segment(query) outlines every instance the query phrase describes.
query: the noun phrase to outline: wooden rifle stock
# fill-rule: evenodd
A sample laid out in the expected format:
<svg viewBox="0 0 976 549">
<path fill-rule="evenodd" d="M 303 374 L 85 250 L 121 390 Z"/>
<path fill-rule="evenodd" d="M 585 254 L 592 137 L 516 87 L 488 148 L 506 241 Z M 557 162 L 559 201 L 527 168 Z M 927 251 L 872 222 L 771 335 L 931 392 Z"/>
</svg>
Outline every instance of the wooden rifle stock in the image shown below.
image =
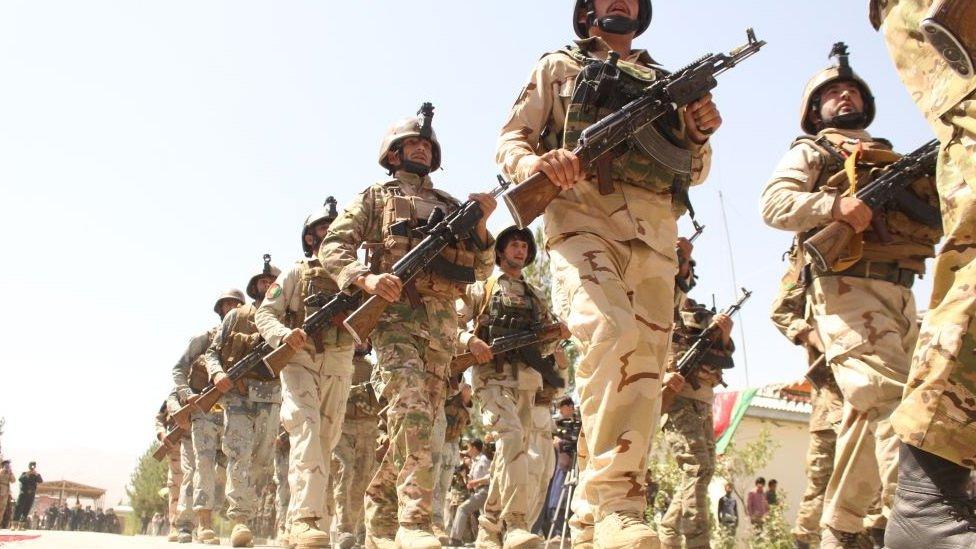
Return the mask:
<svg viewBox="0 0 976 549">
<path fill-rule="evenodd" d="M 830 269 L 847 249 L 849 242 L 856 234 L 852 226 L 842 221 L 834 221 L 804 241 L 803 247 L 816 267 L 823 272 Z"/>
<path fill-rule="evenodd" d="M 170 450 L 170 446 L 169 446 L 163 441 L 153 454 L 153 458 L 158 461 L 162 461 L 167 454 L 168 454 Z"/>
<path fill-rule="evenodd" d="M 372 295 L 355 311 L 344 320 L 343 324 L 358 344 L 362 344 L 373 330 L 378 323 L 382 315 L 391 303 L 380 296 Z"/>
<path fill-rule="evenodd" d="M 187 432 L 183 428 L 179 426 L 182 423 L 189 423 L 191 414 L 195 411 L 200 411 L 207 414 L 220 399 L 223 394 L 213 385 L 211 385 L 200 394 L 197 399 L 184 405 L 171 416 L 171 421 L 174 426 L 164 437 L 162 446 L 154 452 L 153 457 L 160 462 L 167 454 L 170 447 L 177 445 Z"/>
<path fill-rule="evenodd" d="M 502 196 L 518 228 L 524 228 L 541 215 L 549 204 L 559 195 L 561 189 L 557 186 L 542 172 L 537 172 L 521 183 L 515 186 Z M 574 153 L 580 153 L 579 148 Z"/>
<path fill-rule="evenodd" d="M 263 358 L 264 363 L 274 372 L 280 372 L 292 359 L 295 356 L 296 352 L 290 345 L 285 344 L 281 344 L 267 355 Z"/>
</svg>

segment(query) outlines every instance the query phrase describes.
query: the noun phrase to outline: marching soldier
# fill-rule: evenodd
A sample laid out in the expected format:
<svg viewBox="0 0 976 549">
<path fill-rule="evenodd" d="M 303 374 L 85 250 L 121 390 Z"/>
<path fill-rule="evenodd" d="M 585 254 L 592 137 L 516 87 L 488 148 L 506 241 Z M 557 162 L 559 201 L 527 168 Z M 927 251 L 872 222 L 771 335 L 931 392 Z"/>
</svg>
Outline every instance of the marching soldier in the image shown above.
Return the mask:
<svg viewBox="0 0 976 549">
<path fill-rule="evenodd" d="M 693 343 L 714 321 L 720 331 L 721 336 L 710 349 L 700 368 L 693 375 L 693 379 L 685 380 L 668 410 L 664 410 L 668 416 L 664 426 L 665 437 L 682 472 L 682 479 L 661 522 L 659 531 L 663 548 L 681 548 L 682 534 L 687 548 L 710 547 L 710 526 L 707 491 L 715 468 L 715 444 L 713 430 L 712 404 L 714 400 L 714 387 L 722 381 L 722 370 L 731 368 L 734 348 L 731 338 L 732 320 L 727 315 L 718 314 L 685 296 L 681 309 L 676 312 L 676 325 L 672 337 L 672 344 L 668 360 L 668 371 L 673 371 L 678 362 Z"/>
<path fill-rule="evenodd" d="M 470 410 L 472 406 L 472 387 L 463 381 L 459 383 L 457 394 L 447 399 L 444 405 L 445 429 L 440 462 L 434 472 L 435 476 L 435 487 L 437 491 L 434 495 L 435 509 L 439 498 L 442 511 L 442 522 L 438 526 L 446 533 L 453 521 L 453 515 L 449 511 L 449 496 L 455 472 L 461 463 L 460 452 L 460 441 L 464 431 L 470 423 Z"/>
<path fill-rule="evenodd" d="M 884 37 L 900 76 L 942 144 L 936 174 L 947 240 L 936 260 L 933 294 L 913 358 L 903 400 L 892 416 L 892 426 L 903 444 L 900 453 L 896 500 L 885 542 L 891 549 L 931 546 L 976 547 L 976 519 L 964 488 L 976 463 L 976 432 L 973 428 L 976 411 L 976 387 L 973 382 L 976 365 L 973 317 L 976 313 L 976 298 L 971 289 L 976 277 L 976 194 L 976 81 L 973 64 L 976 47 L 971 29 L 976 28 L 974 3 L 963 0 L 871 0 L 871 20 L 876 29 L 884 23 Z"/>
<path fill-rule="evenodd" d="M 224 429 L 222 445 L 227 461 L 226 497 L 229 503 L 227 515 L 234 523 L 231 535 L 233 547 L 243 547 L 252 543 L 253 537 L 249 524 L 255 517 L 258 504 L 257 484 L 259 473 L 270 465 L 272 457 L 272 445 L 277 426 L 281 399 L 281 387 L 279 381 L 265 373 L 253 371 L 235 384 L 224 372 L 256 347 L 262 341 L 255 320 L 257 310 L 280 271 L 271 265 L 270 255 L 265 254 L 263 270 L 251 277 L 245 291 L 255 302 L 230 310 L 224 318 L 205 357 L 205 365 L 212 382 L 223 394 L 220 404 L 224 411 Z"/>
<path fill-rule="evenodd" d="M 394 536 L 398 545 L 407 548 L 441 547 L 431 530 L 431 504 L 433 484 L 431 453 L 433 422 L 444 399 L 457 330 L 454 300 L 462 293 L 464 282 L 488 277 L 492 266 L 492 240 L 486 228 L 486 220 L 497 204 L 489 194 L 473 194 L 470 198 L 478 202 L 484 214 L 471 237 L 447 248 L 443 255 L 453 266 L 448 269 L 428 268 L 406 287 L 395 275 L 388 274 L 392 265 L 416 243 L 411 234 L 437 208 L 447 215 L 460 205 L 448 194 L 435 189 L 428 174 L 441 166 L 441 149 L 426 115 L 422 121 L 414 117 L 397 123 L 387 132 L 380 150 L 379 162 L 394 178 L 388 182 L 371 186 L 359 195 L 334 222 L 319 251 L 319 259 L 341 289 L 358 288 L 392 303 L 377 325 L 372 341 L 376 353 L 379 382 L 375 387 L 378 395 L 387 402 L 386 417 L 389 444 L 380 466 L 369 485 L 365 502 L 367 547 L 391 546 Z M 370 251 L 374 270 L 358 260 L 356 250 L 364 241 Z"/>
<path fill-rule="evenodd" d="M 574 94 L 582 68 L 605 61 L 611 53 L 619 54 L 620 83 L 614 91 L 620 105 L 664 73 L 645 50 L 632 50 L 632 41 L 649 27 L 652 9 L 650 0 L 575 0 L 572 23 L 580 39 L 570 47 L 545 55 L 534 67 L 503 128 L 495 157 L 504 173 L 517 183 L 540 171 L 563 190 L 544 213 L 544 227 L 554 281 L 553 298 L 558 316 L 566 320 L 582 351 L 576 375 L 581 402 L 583 429 L 581 453 L 593 459 L 581 464 L 581 483 L 575 494 L 574 543 L 616 547 L 654 547 L 657 533 L 643 520 L 645 464 L 659 415 L 659 396 L 671 328 L 677 260 L 674 245 L 677 238 L 676 214 L 682 213 L 687 186 L 703 181 L 710 165 L 709 135 L 721 125 L 721 118 L 709 95 L 658 124 L 668 136 L 655 141 L 678 143 L 667 148 L 682 161 L 668 168 L 640 147 L 629 148 L 589 173 L 582 171 L 579 160 L 572 152 L 582 129 L 610 112 L 584 102 L 584 94 Z"/>
<path fill-rule="evenodd" d="M 276 533 L 276 539 L 280 546 L 290 546 L 287 536 L 287 514 L 290 499 L 289 478 L 290 471 L 289 462 L 290 444 L 288 432 L 281 426 L 274 443 L 274 472 L 275 494 L 275 520 L 274 529 Z"/>
<path fill-rule="evenodd" d="M 897 477 L 898 441 L 888 420 L 901 396 L 917 334 L 915 303 L 910 289 L 916 277 L 924 271 L 924 260 L 933 255 L 941 230 L 916 221 L 894 206 L 876 214 L 856 197 L 845 194 L 852 185 L 867 183 L 872 170 L 887 165 L 898 158 L 887 141 L 874 138 L 865 130 L 875 117 L 875 104 L 869 86 L 850 69 L 845 45 L 836 44 L 831 56 L 838 55 L 838 64 L 819 73 L 809 82 L 802 101 L 801 126 L 808 135 L 796 139 L 763 191 L 761 208 L 765 222 L 775 228 L 798 233 L 801 243 L 820 228 L 837 219 L 851 225 L 857 233 L 849 260 L 820 271 L 812 262 L 803 268 L 806 298 L 812 311 L 812 321 L 844 399 L 843 416 L 837 439 L 835 465 L 826 490 L 822 520 L 822 547 L 854 547 L 864 533 L 864 519 L 877 493 L 879 474 L 885 516 L 891 503 Z M 922 178 L 907 190 L 929 209 L 938 205 L 933 182 Z M 869 527 L 884 529 L 884 516 Z"/>
<path fill-rule="evenodd" d="M 558 346 L 553 353 L 558 375 L 564 380 L 564 387 L 558 387 L 544 380 L 542 388 L 536 393 L 533 406 L 530 411 L 530 421 L 527 431 L 527 443 L 529 454 L 529 485 L 536 487 L 530 492 L 531 498 L 528 506 L 527 523 L 531 529 L 535 525 L 545 509 L 549 486 L 556 467 L 556 453 L 553 446 L 553 435 L 555 428 L 552 413 L 553 409 L 552 404 L 564 394 L 565 377 L 569 363 L 563 348 Z"/>
<path fill-rule="evenodd" d="M 223 416 L 219 410 L 197 411 L 190 414 L 190 423 L 184 428 L 191 435 L 181 446 L 181 468 L 183 476 L 178 507 L 179 521 L 171 522 L 170 541 L 191 542 L 192 519 L 185 515 L 189 510 L 196 514 L 198 525 L 196 537 L 200 543 L 215 545 L 220 543 L 213 529 L 212 516 L 215 499 L 216 452 L 223 424 Z M 212 343 L 217 330 L 215 327 L 191 339 L 185 352 L 172 370 L 175 391 L 180 405 L 192 404 L 207 385 L 209 377 L 205 365 L 205 353 Z M 214 311 L 221 320 L 232 310 L 245 304 L 245 295 L 239 289 L 230 289 L 219 296 L 214 304 Z"/>
<path fill-rule="evenodd" d="M 330 544 L 329 532 L 332 518 L 326 506 L 326 491 L 329 484 L 332 451 L 341 436 L 341 419 L 350 388 L 353 369 L 354 341 L 346 330 L 331 326 L 314 334 L 307 334 L 300 328 L 306 317 L 314 311 L 307 300 L 319 294 L 333 295 L 339 290 L 335 282 L 314 254 L 338 213 L 335 200 L 330 196 L 320 211 L 306 217 L 301 236 L 302 247 L 306 258 L 298 262 L 271 286 L 256 316 L 257 327 L 271 346 L 290 345 L 297 352 L 281 373 L 283 404 L 281 422 L 289 434 L 289 486 L 290 498 L 285 529 L 291 543 L 303 548 L 326 547 Z"/>
<path fill-rule="evenodd" d="M 178 524 L 180 515 L 179 508 L 179 501 L 183 482 L 182 459 L 182 447 L 186 444 L 190 444 L 188 432 L 183 437 L 178 444 L 173 445 L 167 450 L 168 469 L 167 467 L 168 517 L 170 524 Z M 172 392 L 162 404 L 156 414 L 154 423 L 157 440 L 165 444 L 164 438 L 173 426 L 172 416 L 180 407 L 179 401 L 175 392 Z M 168 541 L 178 541 L 179 537 L 178 532 L 171 531 L 168 536 Z"/>
<path fill-rule="evenodd" d="M 481 405 L 484 427 L 496 444 L 496 458 L 492 461 L 488 497 L 479 519 L 478 546 L 502 546 L 516 548 L 539 547 L 542 539 L 530 532 L 531 525 L 527 522 L 532 493 L 538 484 L 530 484 L 528 434 L 532 424 L 532 411 L 536 393 L 542 390 L 544 374 L 557 386 L 561 383 L 550 356 L 559 342 L 555 341 L 515 350 L 498 357 L 493 356 L 490 345 L 492 339 L 517 333 L 553 320 L 540 290 L 531 286 L 523 277 L 523 268 L 535 260 L 536 248 L 531 231 L 511 226 L 499 233 L 495 242 L 495 261 L 501 270 L 500 274 L 468 286 L 465 297 L 459 302 L 458 312 L 461 322 L 474 321 L 473 331 L 460 333 L 458 353 L 470 352 L 481 362 L 474 368 L 472 379 L 475 397 Z"/>
</svg>

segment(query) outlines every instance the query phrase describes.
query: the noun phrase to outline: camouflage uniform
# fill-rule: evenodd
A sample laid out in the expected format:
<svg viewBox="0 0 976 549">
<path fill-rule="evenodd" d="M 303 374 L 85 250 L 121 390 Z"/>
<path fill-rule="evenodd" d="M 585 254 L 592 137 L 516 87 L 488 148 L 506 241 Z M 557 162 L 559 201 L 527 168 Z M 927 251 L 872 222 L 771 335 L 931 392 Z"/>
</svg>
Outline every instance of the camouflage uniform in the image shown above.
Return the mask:
<svg viewBox="0 0 976 549">
<path fill-rule="evenodd" d="M 843 420 L 838 434 L 834 467 L 825 497 L 822 524 L 843 532 L 854 533 L 863 531 L 863 520 L 877 492 L 880 467 L 882 498 L 886 517 L 896 485 L 898 441 L 888 419 L 900 399 L 917 333 L 915 303 L 910 288 L 916 275 L 924 271 L 924 259 L 933 255 L 933 244 L 938 238 L 937 230 L 919 226 L 900 212 L 892 210 L 878 219 L 885 223 L 892 241 L 883 243 L 883 237 L 872 227 L 863 233 L 863 254 L 856 263 L 842 272 L 819 272 L 807 265 L 807 298 L 812 320 L 825 347 L 827 360 L 844 398 Z M 859 151 L 890 151 L 888 143 L 871 137 L 866 131 L 826 128 L 816 136 L 821 142 L 815 145 L 813 136 L 798 139 L 777 167 L 762 196 L 762 215 L 769 226 L 803 235 L 831 221 L 833 203 L 848 184 L 846 179 L 839 185 L 830 177 L 843 168 L 833 164 L 827 145 L 845 157 Z M 919 180 L 911 189 L 931 204 L 936 195 L 930 180 Z M 859 163 L 858 178 L 865 175 Z"/>
<path fill-rule="evenodd" d="M 351 385 L 354 343 L 347 331 L 331 325 L 317 335 L 309 334 L 304 349 L 296 353 L 281 373 L 283 402 L 281 412 L 281 424 L 290 435 L 289 482 L 290 501 L 287 515 L 290 522 L 307 518 L 320 519 L 320 529 L 329 532 L 332 519 L 325 502 L 331 467 L 331 456 L 341 434 L 341 414 L 345 407 Z M 311 311 L 306 311 L 303 299 L 318 292 L 333 293 L 339 290 L 317 259 L 299 261 L 289 270 L 281 274 L 269 290 L 256 316 L 256 323 L 263 337 L 273 346 L 282 345 L 282 339 L 301 324 Z"/>
<path fill-rule="evenodd" d="M 722 369 L 731 368 L 733 348 L 731 341 L 726 348 L 719 341 L 712 347 L 693 380 L 689 379 L 668 410 L 664 427 L 665 437 L 682 473 L 683 477 L 660 524 L 660 536 L 663 547 L 680 547 L 683 534 L 687 548 L 709 547 L 710 530 L 707 492 L 715 467 L 715 444 L 713 430 L 712 405 L 714 398 L 714 387 L 722 378 Z M 672 370 L 700 333 L 711 324 L 714 313 L 688 299 L 677 315 L 679 320 L 672 336 L 672 345 L 668 357 L 668 369 Z M 693 388 L 692 381 L 699 386 Z"/>
<path fill-rule="evenodd" d="M 447 400 L 444 406 L 445 424 L 446 425 L 439 467 L 434 473 L 439 479 L 435 484 L 439 489 L 439 493 L 434 493 L 434 500 L 440 499 L 445 512 L 448 507 L 448 498 L 452 485 L 455 469 L 461 464 L 460 453 L 460 438 L 470 422 L 470 410 L 472 405 L 470 401 L 466 406 L 462 400 L 462 395 L 458 393 Z M 453 514 L 446 511 L 443 515 L 442 525 L 445 529 L 449 529 L 453 521 Z"/>
<path fill-rule="evenodd" d="M 690 148 L 690 175 L 679 177 L 634 150 L 612 162 L 613 190 L 603 196 L 593 176 L 557 196 L 544 213 L 544 232 L 550 253 L 555 311 L 579 341 L 582 354 L 576 373 L 583 424 L 584 453 L 591 457 L 582 473 L 574 504 L 577 522 L 586 529 L 613 513 L 642 514 L 645 506 L 644 469 L 660 411 L 659 396 L 672 322 L 671 316 L 677 260 L 674 246 L 678 236 L 672 193 L 676 178 L 689 185 L 703 181 L 710 163 L 710 146 L 695 147 L 686 140 L 679 116 L 672 131 L 674 139 Z M 609 49 L 605 42 L 596 37 L 576 42 L 576 47 L 544 56 L 533 69 L 502 130 L 495 157 L 504 174 L 517 183 L 531 176 L 529 163 L 539 154 L 561 147 L 571 148 L 586 121 L 578 120 L 569 102 L 582 64 L 579 53 L 598 59 L 606 59 Z M 636 50 L 621 59 L 618 65 L 650 82 L 660 73 L 645 50 Z"/>
<path fill-rule="evenodd" d="M 290 446 L 288 433 L 282 427 L 275 445 L 274 457 L 275 493 L 275 531 L 280 534 L 284 532 L 287 518 L 290 499 L 289 479 L 290 471 L 289 460 Z"/>
<path fill-rule="evenodd" d="M 189 443 L 189 437 L 184 435 L 179 444 L 170 448 L 167 454 L 168 461 L 167 476 L 168 504 L 168 519 L 171 524 L 180 524 L 181 516 L 179 505 L 183 481 L 182 456 L 182 447 Z M 176 394 L 172 393 L 161 407 L 155 418 L 155 427 L 157 438 L 161 440 L 172 427 L 169 416 L 177 411 L 180 407 Z"/>
<path fill-rule="evenodd" d="M 530 412 L 530 423 L 527 428 L 527 435 L 529 458 L 529 471 L 530 501 L 527 507 L 527 524 L 531 527 L 536 523 L 546 504 L 549 484 L 555 470 L 556 456 L 553 444 L 553 434 L 555 427 L 552 415 L 552 402 L 561 396 L 562 390 L 550 386 L 544 383 L 542 389 L 535 396 L 535 400 Z"/>
<path fill-rule="evenodd" d="M 225 495 L 229 503 L 227 517 L 239 523 L 245 523 L 254 517 L 258 503 L 257 473 L 271 465 L 272 443 L 276 432 L 281 399 L 281 388 L 277 379 L 270 379 L 255 372 L 236 383 L 234 388 L 223 395 L 219 403 L 224 411 L 224 426 L 222 449 L 227 459 L 227 479 Z M 224 318 L 205 357 L 205 365 L 210 378 L 230 367 L 254 348 L 261 341 L 254 320 L 258 304 L 245 305 L 231 311 Z"/>
<path fill-rule="evenodd" d="M 434 420 L 444 400 L 450 364 L 457 334 L 457 320 L 453 303 L 462 290 L 461 285 L 426 270 L 414 280 L 420 301 L 415 308 L 408 300 L 405 292 L 400 301 L 388 306 L 371 336 L 377 359 L 378 382 L 374 387 L 378 396 L 386 401 L 386 425 L 390 443 L 381 463 L 368 488 L 365 505 L 367 534 L 390 539 L 397 533 L 397 524 L 430 526 L 433 482 L 431 436 Z M 421 203 L 436 204 L 449 214 L 460 204 L 444 192 L 434 190 L 429 176 L 422 177 L 400 170 L 394 180 L 367 188 L 334 221 L 319 250 L 321 263 L 342 289 L 348 288 L 358 277 L 370 273 L 369 268 L 357 259 L 356 250 L 361 243 L 377 244 L 385 241 L 394 247 L 383 251 L 380 269 L 386 271 L 397 252 L 402 253 L 401 243 L 388 233 L 389 224 L 388 205 L 404 204 L 409 209 Z M 476 278 L 484 279 L 491 273 L 493 254 L 490 241 L 472 253 Z"/>
</svg>

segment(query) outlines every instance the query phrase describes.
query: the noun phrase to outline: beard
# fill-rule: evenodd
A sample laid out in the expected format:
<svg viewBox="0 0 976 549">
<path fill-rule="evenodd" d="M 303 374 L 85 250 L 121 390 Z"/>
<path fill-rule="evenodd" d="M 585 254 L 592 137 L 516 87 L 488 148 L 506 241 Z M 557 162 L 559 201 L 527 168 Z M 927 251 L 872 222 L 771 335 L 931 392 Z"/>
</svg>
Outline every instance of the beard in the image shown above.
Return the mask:
<svg viewBox="0 0 976 549">
<path fill-rule="evenodd" d="M 504 258 L 504 262 L 508 268 L 515 269 L 522 269 L 525 265 L 525 261 L 521 259 L 516 259 Z"/>
</svg>

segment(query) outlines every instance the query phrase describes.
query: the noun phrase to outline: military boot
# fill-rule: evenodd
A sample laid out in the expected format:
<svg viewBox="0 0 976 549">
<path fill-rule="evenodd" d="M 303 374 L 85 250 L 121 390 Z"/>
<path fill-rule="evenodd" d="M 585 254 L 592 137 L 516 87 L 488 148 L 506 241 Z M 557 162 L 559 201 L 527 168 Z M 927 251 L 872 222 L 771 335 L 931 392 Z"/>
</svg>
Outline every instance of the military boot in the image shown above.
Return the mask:
<svg viewBox="0 0 976 549">
<path fill-rule="evenodd" d="M 253 546 L 253 534 L 247 525 L 242 521 L 237 521 L 232 530 L 230 539 L 233 547 L 249 547 Z M 294 525 L 292 528 L 292 538 L 294 535 Z"/>
<path fill-rule="evenodd" d="M 368 532 L 365 534 L 364 545 L 366 549 L 395 549 L 397 546 L 393 539 L 376 534 L 373 534 Z"/>
<path fill-rule="evenodd" d="M 167 542 L 177 542 L 179 538 L 179 529 L 176 525 L 172 525 L 167 536 Z"/>
<path fill-rule="evenodd" d="M 479 524 L 478 533 L 475 542 L 475 549 L 502 549 L 503 545 L 502 538 L 500 533 L 484 526 L 483 524 Z"/>
<path fill-rule="evenodd" d="M 655 549 L 660 545 L 655 530 L 644 521 L 639 512 L 615 512 L 606 516 L 595 525 L 593 544 L 604 549 Z"/>
<path fill-rule="evenodd" d="M 176 541 L 179 543 L 190 543 L 193 541 L 192 536 L 192 525 L 186 524 L 181 527 L 177 533 L 177 537 Z"/>
<path fill-rule="evenodd" d="M 930 549 L 965 547 L 976 547 L 976 515 L 965 491 L 965 487 L 971 473 L 969 469 L 907 444 L 902 444 L 900 449 L 898 479 L 894 504 L 885 534 L 885 544 L 890 549 L 897 549 L 923 547 Z"/>
<path fill-rule="evenodd" d="M 868 536 L 872 543 L 873 549 L 885 549 L 884 539 L 885 537 L 885 528 L 878 528 L 874 527 L 868 529 Z"/>
<path fill-rule="evenodd" d="M 196 534 L 199 543 L 211 545 L 219 545 L 219 539 L 214 532 L 212 522 L 212 514 L 211 510 L 200 510 L 196 512 L 198 520 L 198 526 Z"/>
<path fill-rule="evenodd" d="M 572 549 L 593 549 L 594 545 L 594 527 L 585 527 L 587 528 L 575 529 L 575 528 L 571 530 L 571 537 L 570 541 Z"/>
<path fill-rule="evenodd" d="M 403 549 L 440 549 L 442 546 L 439 540 L 432 534 L 429 524 L 407 523 L 401 523 L 396 535 L 395 540 L 396 547 Z"/>
<path fill-rule="evenodd" d="M 872 549 L 873 545 L 865 532 L 859 532 L 855 533 L 838 530 L 828 526 L 823 531 L 820 545 L 821 549 Z"/>
<path fill-rule="evenodd" d="M 541 537 L 532 533 L 528 530 L 524 516 L 512 516 L 505 519 L 505 533 L 503 539 L 503 549 L 539 549 L 542 545 L 542 541 Z"/>
<path fill-rule="evenodd" d="M 308 549 L 329 547 L 330 541 L 329 534 L 319 529 L 314 518 L 304 518 L 291 521 L 289 535 L 289 541 L 291 545 L 301 549 Z"/>
<path fill-rule="evenodd" d="M 333 545 L 338 549 L 353 549 L 357 542 L 356 536 L 354 534 L 347 532 L 340 532 L 336 534 L 336 539 Z"/>
</svg>

